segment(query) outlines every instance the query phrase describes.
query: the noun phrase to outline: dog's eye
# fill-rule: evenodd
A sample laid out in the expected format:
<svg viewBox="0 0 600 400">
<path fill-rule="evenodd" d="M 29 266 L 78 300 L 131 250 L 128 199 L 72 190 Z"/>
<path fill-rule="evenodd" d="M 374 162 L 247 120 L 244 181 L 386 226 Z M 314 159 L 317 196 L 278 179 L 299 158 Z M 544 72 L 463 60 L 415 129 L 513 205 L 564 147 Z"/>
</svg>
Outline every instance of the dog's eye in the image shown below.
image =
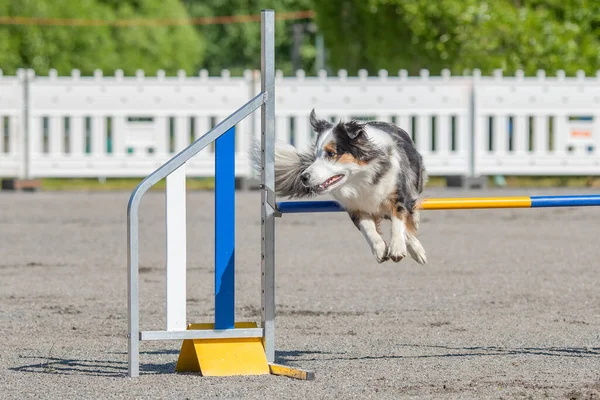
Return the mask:
<svg viewBox="0 0 600 400">
<path fill-rule="evenodd" d="M 330 150 L 327 150 L 326 153 L 327 156 L 331 158 L 335 157 L 336 153 Z"/>
</svg>

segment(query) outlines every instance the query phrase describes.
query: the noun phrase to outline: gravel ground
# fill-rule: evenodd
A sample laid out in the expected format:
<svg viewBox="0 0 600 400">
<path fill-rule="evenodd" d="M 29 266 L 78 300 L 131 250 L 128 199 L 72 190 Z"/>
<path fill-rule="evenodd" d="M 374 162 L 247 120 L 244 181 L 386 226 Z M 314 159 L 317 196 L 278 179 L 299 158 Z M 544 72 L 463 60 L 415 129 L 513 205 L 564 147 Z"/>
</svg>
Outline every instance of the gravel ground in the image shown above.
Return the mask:
<svg viewBox="0 0 600 400">
<path fill-rule="evenodd" d="M 535 398 L 600 399 L 600 304 L 598 246 L 600 209 L 424 211 L 420 240 L 428 251 L 429 265 L 420 266 L 411 260 L 379 265 L 374 261 L 363 238 L 344 214 L 289 215 L 277 221 L 277 361 L 315 371 L 317 380 L 308 382 L 273 376 L 215 378 L 173 373 L 180 342 L 142 342 L 141 377 L 127 379 L 126 252 L 126 204 L 130 193 L 0 193 L 0 399 L 49 398 L 274 398 L 335 399 L 366 398 Z M 210 322 L 212 317 L 213 263 L 213 193 L 193 192 L 188 195 L 188 316 L 191 322 Z M 164 194 L 152 191 L 143 199 L 141 213 L 141 266 L 142 330 L 164 328 Z M 255 192 L 237 194 L 237 320 L 258 321 L 260 304 L 259 221 L 259 195 Z M 461 196 L 516 195 L 514 190 L 463 191 L 430 190 L 428 196 Z M 519 190 L 519 194 L 559 194 L 565 191 Z"/>
</svg>

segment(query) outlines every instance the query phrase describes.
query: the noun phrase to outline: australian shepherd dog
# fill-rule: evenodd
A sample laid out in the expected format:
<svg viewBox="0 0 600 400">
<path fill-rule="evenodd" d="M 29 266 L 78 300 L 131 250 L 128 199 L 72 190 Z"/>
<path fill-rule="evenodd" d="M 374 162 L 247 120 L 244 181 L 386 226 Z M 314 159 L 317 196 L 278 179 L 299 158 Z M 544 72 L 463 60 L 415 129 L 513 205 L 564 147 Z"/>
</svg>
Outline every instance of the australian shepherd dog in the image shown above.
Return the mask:
<svg viewBox="0 0 600 400">
<path fill-rule="evenodd" d="M 423 161 L 408 133 L 391 123 L 372 121 L 365 122 L 353 121 L 334 123 L 318 118 L 313 109 L 310 115 L 310 123 L 317 135 L 316 140 L 311 149 L 304 151 L 287 144 L 275 143 L 275 191 L 277 195 L 292 198 L 308 198 L 327 193 L 338 201 L 365 238 L 376 260 L 380 263 L 389 260 L 400 262 L 408 253 L 419 264 L 426 264 L 426 253 L 417 236 L 419 225 L 419 198 L 427 179 Z M 387 245 L 382 236 L 380 226 L 383 219 L 391 221 L 391 236 Z"/>
</svg>

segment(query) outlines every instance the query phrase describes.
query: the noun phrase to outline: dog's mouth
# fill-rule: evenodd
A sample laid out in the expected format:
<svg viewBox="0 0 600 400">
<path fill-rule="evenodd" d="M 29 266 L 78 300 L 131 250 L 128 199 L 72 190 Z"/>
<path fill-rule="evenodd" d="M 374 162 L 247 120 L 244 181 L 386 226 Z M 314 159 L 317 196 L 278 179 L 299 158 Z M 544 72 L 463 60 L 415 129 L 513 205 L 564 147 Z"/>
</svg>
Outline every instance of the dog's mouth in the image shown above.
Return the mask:
<svg viewBox="0 0 600 400">
<path fill-rule="evenodd" d="M 343 179 L 345 175 L 341 174 L 339 174 L 333 176 L 329 178 L 324 182 L 317 186 L 317 188 L 321 191 L 323 191 L 334 185 L 339 182 Z"/>
</svg>

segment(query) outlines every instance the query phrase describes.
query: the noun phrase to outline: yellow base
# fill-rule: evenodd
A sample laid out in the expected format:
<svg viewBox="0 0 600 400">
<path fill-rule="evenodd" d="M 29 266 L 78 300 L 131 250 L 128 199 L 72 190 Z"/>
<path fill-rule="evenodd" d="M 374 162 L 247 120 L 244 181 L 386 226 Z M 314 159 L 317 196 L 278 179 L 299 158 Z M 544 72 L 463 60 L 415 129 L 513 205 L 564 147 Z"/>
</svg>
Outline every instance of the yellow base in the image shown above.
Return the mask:
<svg viewBox="0 0 600 400">
<path fill-rule="evenodd" d="M 187 339 L 183 341 L 176 368 L 176 372 L 199 372 L 203 376 L 263 375 L 270 374 L 283 376 L 303 380 L 314 380 L 314 373 L 268 362 L 265 353 L 261 338 L 234 338 L 230 339 Z M 189 324 L 187 330 L 214 329 L 214 324 L 209 323 Z M 256 328 L 258 324 L 251 322 L 239 322 L 234 324 L 234 328 Z"/>
<path fill-rule="evenodd" d="M 176 367 L 176 372 L 199 372 L 204 376 L 262 375 L 271 374 L 262 343 L 261 338 L 230 338 L 228 339 L 187 339 L 183 341 L 180 354 Z M 187 330 L 214 329 L 214 324 L 205 323 L 203 324 L 189 324 Z M 250 322 L 240 322 L 234 324 L 234 328 L 256 328 L 257 324 Z"/>
</svg>

